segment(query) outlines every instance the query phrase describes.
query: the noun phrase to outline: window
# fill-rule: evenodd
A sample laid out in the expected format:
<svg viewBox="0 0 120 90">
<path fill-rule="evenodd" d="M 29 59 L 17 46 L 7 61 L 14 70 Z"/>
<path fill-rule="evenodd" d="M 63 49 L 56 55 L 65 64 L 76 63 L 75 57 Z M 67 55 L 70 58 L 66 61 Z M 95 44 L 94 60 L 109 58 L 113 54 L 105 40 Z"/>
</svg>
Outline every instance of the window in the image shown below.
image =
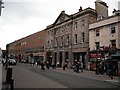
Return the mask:
<svg viewBox="0 0 120 90">
<path fill-rule="evenodd" d="M 74 25 L 74 30 L 78 29 L 77 28 L 77 22 L 75 22 Z"/>
<path fill-rule="evenodd" d="M 63 32 L 64 28 L 62 26 L 61 28 L 61 34 L 63 34 Z"/>
<path fill-rule="evenodd" d="M 68 23 L 66 26 L 67 33 L 69 31 L 70 27 L 70 25 Z"/>
<path fill-rule="evenodd" d="M 117 33 L 116 32 L 115 24 L 111 25 L 110 26 L 111 34 Z"/>
<path fill-rule="evenodd" d="M 112 47 L 116 47 L 116 40 L 111 40 L 111 45 Z"/>
<path fill-rule="evenodd" d="M 77 34 L 74 35 L 75 39 L 74 44 L 77 44 Z"/>
<path fill-rule="evenodd" d="M 100 45 L 100 43 L 99 42 L 95 42 L 96 46 L 96 50 L 99 49 Z"/>
<path fill-rule="evenodd" d="M 69 36 L 67 36 L 67 45 L 69 45 Z"/>
<path fill-rule="evenodd" d="M 47 45 L 49 48 L 49 41 L 47 41 Z"/>
<path fill-rule="evenodd" d="M 82 36 L 81 43 L 84 43 L 85 41 L 85 33 L 83 31 Z"/>
<path fill-rule="evenodd" d="M 81 20 L 81 27 L 85 27 L 85 20 Z"/>
<path fill-rule="evenodd" d="M 48 30 L 48 35 L 49 37 L 50 33 Z"/>
<path fill-rule="evenodd" d="M 99 29 L 96 29 L 96 36 L 100 36 L 100 34 Z"/>
<path fill-rule="evenodd" d="M 54 34 L 53 29 L 51 32 L 52 37 Z"/>
<path fill-rule="evenodd" d="M 63 46 L 63 36 L 61 36 L 61 46 Z"/>
<path fill-rule="evenodd" d="M 51 40 L 51 47 L 53 47 L 53 40 Z"/>
<path fill-rule="evenodd" d="M 55 45 L 57 48 L 58 44 L 58 38 L 56 38 L 55 41 Z"/>
</svg>

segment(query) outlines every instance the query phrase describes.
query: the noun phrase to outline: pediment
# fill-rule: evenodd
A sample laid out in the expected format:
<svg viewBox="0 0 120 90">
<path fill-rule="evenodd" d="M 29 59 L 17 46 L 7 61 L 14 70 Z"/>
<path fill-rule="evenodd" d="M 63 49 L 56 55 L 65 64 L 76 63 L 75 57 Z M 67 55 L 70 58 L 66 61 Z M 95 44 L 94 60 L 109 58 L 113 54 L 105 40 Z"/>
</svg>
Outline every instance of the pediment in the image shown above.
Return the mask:
<svg viewBox="0 0 120 90">
<path fill-rule="evenodd" d="M 58 17 L 53 24 L 55 25 L 60 23 L 70 18 L 70 16 L 66 14 L 65 15 L 65 11 L 62 11 L 59 15 Z"/>
</svg>

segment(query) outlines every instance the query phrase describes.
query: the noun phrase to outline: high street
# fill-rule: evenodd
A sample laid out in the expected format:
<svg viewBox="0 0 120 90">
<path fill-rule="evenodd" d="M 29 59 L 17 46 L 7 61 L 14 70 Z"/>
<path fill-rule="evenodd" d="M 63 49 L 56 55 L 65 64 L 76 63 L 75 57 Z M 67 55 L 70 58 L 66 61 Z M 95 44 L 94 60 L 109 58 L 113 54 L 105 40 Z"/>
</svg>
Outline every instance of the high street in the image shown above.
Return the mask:
<svg viewBox="0 0 120 90">
<path fill-rule="evenodd" d="M 46 69 L 45 71 L 41 71 L 39 67 L 35 65 L 33 66 L 34 65 L 24 64 L 20 64 L 18 63 L 17 65 L 12 67 L 13 68 L 13 72 L 14 86 L 16 88 L 118 88 L 118 85 L 107 82 L 105 82 L 103 77 L 101 76 L 97 76 L 94 74 L 96 76 L 91 77 L 93 78 L 88 77 L 84 77 L 85 75 L 84 76 L 85 72 L 89 77 L 90 73 L 88 72 L 87 74 L 85 70 L 83 73 L 77 73 L 73 72 L 72 73 L 70 69 L 66 69 L 65 71 L 60 68 L 56 69 Z M 109 79 L 108 75 L 107 77 L 106 75 L 106 80 Z M 96 79 L 99 78 L 101 79 Z M 82 75 L 83 74 L 83 77 Z"/>
</svg>

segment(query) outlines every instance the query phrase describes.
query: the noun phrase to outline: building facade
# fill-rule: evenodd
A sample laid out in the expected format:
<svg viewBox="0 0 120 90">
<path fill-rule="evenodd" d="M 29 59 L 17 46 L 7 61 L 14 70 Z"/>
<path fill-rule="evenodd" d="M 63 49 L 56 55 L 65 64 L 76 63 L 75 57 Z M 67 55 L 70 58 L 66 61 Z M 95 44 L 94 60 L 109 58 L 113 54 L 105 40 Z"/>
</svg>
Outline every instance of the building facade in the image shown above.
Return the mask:
<svg viewBox="0 0 120 90">
<path fill-rule="evenodd" d="M 79 12 L 76 13 L 71 15 L 68 15 L 64 12 L 66 11 L 62 11 L 56 20 L 52 25 L 47 26 L 46 31 L 46 43 L 45 45 L 46 53 L 49 53 L 48 57 L 46 59 L 50 61 L 52 64 L 56 65 L 58 62 L 60 67 L 63 66 L 66 61 L 68 62 L 69 67 L 71 67 L 74 63 L 75 59 L 77 61 L 81 60 L 84 64 L 84 66 L 86 65 L 87 61 L 87 57 L 89 41 L 89 32 L 88 34 L 89 28 L 89 23 L 93 23 L 91 22 L 96 21 L 96 11 L 90 8 L 85 8 L 87 9 L 82 10 L 82 7 L 80 7 Z"/>
<path fill-rule="evenodd" d="M 119 35 L 120 33 L 120 16 L 118 15 L 115 15 L 111 16 L 102 20 L 100 20 L 96 22 L 89 25 L 89 43 L 90 51 L 95 50 L 100 47 L 115 47 L 119 49 L 120 49 L 120 39 L 119 41 L 120 37 Z"/>
<path fill-rule="evenodd" d="M 39 59 L 44 60 L 45 58 L 44 46 L 45 40 L 45 30 L 43 30 L 38 32 L 37 32 L 28 36 L 15 41 L 9 44 L 8 45 L 8 51 L 9 55 L 13 55 L 19 57 L 20 60 L 26 58 L 27 55 L 29 57 L 32 53 L 32 57 L 33 55 L 35 59 Z"/>
<path fill-rule="evenodd" d="M 114 75 L 120 75 L 120 61 L 117 59 L 112 58 L 112 54 L 113 55 L 120 50 L 120 12 L 119 15 L 117 10 L 113 15 L 108 17 L 101 20 L 99 20 L 89 25 L 89 51 L 90 49 L 89 54 L 89 60 L 91 63 L 94 62 L 96 62 L 92 64 L 97 66 L 93 67 L 91 66 L 92 69 L 97 68 L 98 68 L 98 66 L 102 64 L 105 65 L 105 62 L 107 67 L 106 69 L 106 73 L 109 74 L 109 70 L 112 68 L 114 68 Z"/>
</svg>

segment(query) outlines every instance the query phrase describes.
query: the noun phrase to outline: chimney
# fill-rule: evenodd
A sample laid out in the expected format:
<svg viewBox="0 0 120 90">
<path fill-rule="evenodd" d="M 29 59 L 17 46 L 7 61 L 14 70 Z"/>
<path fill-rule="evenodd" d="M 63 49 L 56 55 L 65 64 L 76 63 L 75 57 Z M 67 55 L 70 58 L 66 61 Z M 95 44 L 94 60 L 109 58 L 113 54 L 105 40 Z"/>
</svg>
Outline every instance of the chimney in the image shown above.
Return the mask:
<svg viewBox="0 0 120 90">
<path fill-rule="evenodd" d="M 120 0 L 118 3 L 118 10 L 120 10 Z"/>
<path fill-rule="evenodd" d="M 101 0 L 96 0 L 95 3 L 95 9 L 97 12 L 97 19 L 105 18 L 108 17 L 108 8 L 107 3 L 106 3 Z"/>
<path fill-rule="evenodd" d="M 82 10 L 82 7 L 80 6 L 79 12 L 83 11 Z"/>
</svg>

